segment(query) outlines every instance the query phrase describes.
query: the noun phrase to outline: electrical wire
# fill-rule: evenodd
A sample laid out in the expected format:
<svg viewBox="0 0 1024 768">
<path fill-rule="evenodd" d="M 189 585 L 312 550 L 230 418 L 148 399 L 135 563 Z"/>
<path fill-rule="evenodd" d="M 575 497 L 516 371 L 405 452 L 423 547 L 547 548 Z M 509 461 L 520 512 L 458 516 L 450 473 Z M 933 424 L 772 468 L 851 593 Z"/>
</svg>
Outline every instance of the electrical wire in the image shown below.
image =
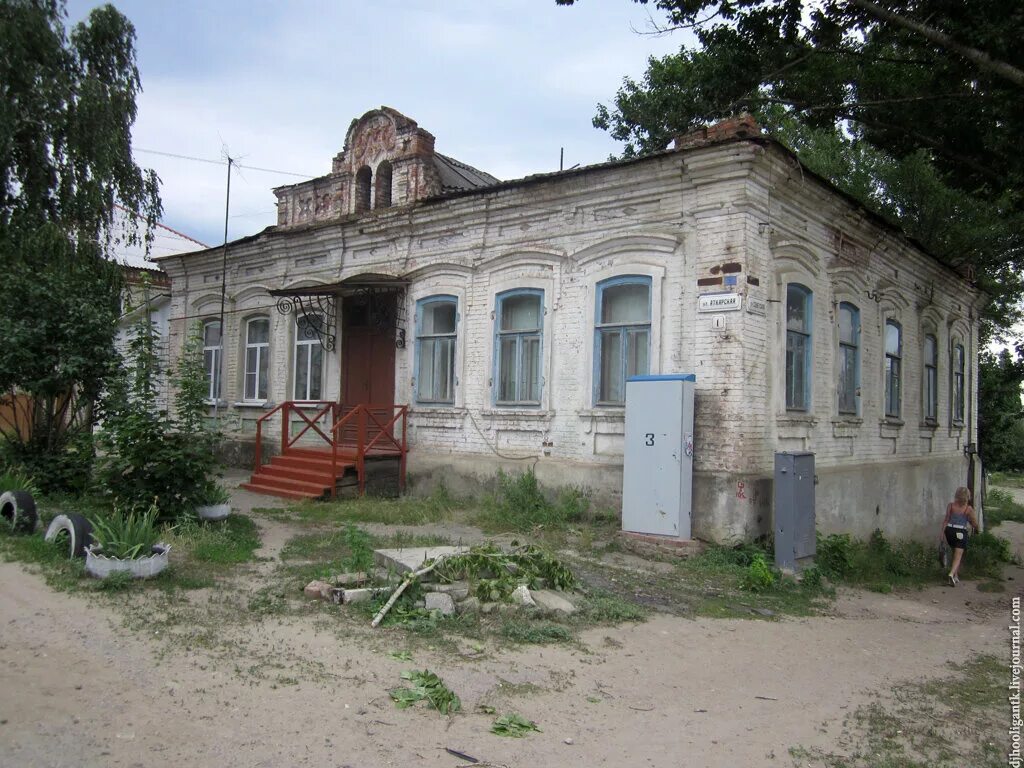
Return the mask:
<svg viewBox="0 0 1024 768">
<path fill-rule="evenodd" d="M 192 161 L 223 166 L 229 164 L 224 160 L 218 160 L 156 150 L 135 147 L 133 151 L 167 157 Z M 232 162 L 233 167 L 263 172 L 309 179 L 317 178 L 312 175 L 246 165 L 236 162 Z"/>
</svg>

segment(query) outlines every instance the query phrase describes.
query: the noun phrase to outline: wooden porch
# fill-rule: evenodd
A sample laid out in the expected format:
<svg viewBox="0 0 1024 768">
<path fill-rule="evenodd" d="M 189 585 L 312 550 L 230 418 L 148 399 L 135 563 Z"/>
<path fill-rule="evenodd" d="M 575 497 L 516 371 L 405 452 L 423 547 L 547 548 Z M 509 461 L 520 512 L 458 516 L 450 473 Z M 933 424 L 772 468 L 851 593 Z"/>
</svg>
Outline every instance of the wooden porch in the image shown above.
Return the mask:
<svg viewBox="0 0 1024 768">
<path fill-rule="evenodd" d="M 398 490 L 404 490 L 406 473 L 408 407 L 404 405 L 347 405 L 329 401 L 302 402 L 286 401 L 264 415 L 257 421 L 254 471 L 249 481 L 240 487 L 258 493 L 292 499 L 336 498 L 338 487 L 357 486 L 359 495 L 365 494 L 368 461 L 398 460 Z M 280 452 L 264 465 L 262 435 L 264 423 L 276 415 L 280 420 Z"/>
</svg>

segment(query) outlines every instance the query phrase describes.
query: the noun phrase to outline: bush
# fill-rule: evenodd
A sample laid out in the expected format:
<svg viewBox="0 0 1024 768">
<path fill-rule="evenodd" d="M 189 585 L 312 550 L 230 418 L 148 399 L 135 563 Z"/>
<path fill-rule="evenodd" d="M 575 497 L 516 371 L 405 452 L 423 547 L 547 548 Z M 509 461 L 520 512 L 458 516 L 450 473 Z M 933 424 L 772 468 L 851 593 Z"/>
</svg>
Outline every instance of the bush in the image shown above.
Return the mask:
<svg viewBox="0 0 1024 768">
<path fill-rule="evenodd" d="M 186 342 L 174 382 L 176 388 L 174 416 L 158 407 L 157 381 L 160 373 L 160 360 L 155 347 L 155 336 L 151 323 L 146 318 L 134 329 L 127 358 L 111 381 L 101 403 L 104 424 L 98 440 L 106 452 L 97 468 L 102 490 L 113 498 L 114 503 L 126 509 L 141 509 L 154 505 L 161 520 L 192 514 L 196 505 L 203 503 L 215 465 L 214 446 L 217 435 L 205 426 L 207 407 L 204 400 L 206 387 L 199 330 L 193 330 Z"/>
<path fill-rule="evenodd" d="M 767 561 L 763 554 L 758 553 L 754 557 L 744 576 L 742 584 L 744 589 L 754 592 L 761 592 L 770 589 L 776 584 L 777 578 L 776 574 Z"/>
<path fill-rule="evenodd" d="M 832 534 L 825 537 L 818 536 L 816 554 L 816 564 L 826 576 L 833 578 L 842 578 L 850 574 L 853 568 L 853 554 L 854 544 L 848 534 Z"/>
<path fill-rule="evenodd" d="M 1003 565 L 1014 560 L 1009 541 L 985 531 L 971 537 L 964 559 L 964 564 L 961 573 L 969 578 L 987 577 L 992 578 L 1001 578 Z"/>
</svg>

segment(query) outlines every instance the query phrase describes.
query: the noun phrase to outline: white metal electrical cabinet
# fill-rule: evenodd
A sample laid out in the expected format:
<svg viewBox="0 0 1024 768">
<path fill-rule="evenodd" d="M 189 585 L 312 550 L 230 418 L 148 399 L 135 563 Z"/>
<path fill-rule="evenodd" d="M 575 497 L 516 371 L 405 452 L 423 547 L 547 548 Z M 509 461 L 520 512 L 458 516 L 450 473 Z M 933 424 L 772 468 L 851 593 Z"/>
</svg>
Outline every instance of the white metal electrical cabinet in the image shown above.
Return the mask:
<svg viewBox="0 0 1024 768">
<path fill-rule="evenodd" d="M 686 539 L 691 537 L 692 474 L 693 460 L 693 411 L 695 374 L 669 374 L 632 377 L 627 381 L 622 526 L 624 531 L 671 536 Z"/>
</svg>

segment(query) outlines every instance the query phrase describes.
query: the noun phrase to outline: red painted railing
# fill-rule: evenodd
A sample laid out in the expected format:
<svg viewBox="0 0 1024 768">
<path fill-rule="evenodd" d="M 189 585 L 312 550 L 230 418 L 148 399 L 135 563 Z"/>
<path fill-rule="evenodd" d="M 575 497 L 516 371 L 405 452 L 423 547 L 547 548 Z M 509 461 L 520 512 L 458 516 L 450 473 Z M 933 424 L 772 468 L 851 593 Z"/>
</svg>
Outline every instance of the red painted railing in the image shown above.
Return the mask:
<svg viewBox="0 0 1024 768">
<path fill-rule="evenodd" d="M 404 405 L 365 405 L 346 406 L 332 401 L 286 401 L 260 417 L 256 424 L 255 472 L 262 466 L 262 424 L 276 413 L 281 412 L 281 454 L 285 455 L 305 434 L 319 435 L 330 447 L 332 471 L 331 497 L 335 498 L 339 448 L 341 458 L 354 461 L 357 474 L 360 495 L 365 494 L 365 466 L 367 453 L 373 450 L 379 455 L 397 454 L 399 461 L 399 489 L 404 492 L 406 478 L 407 432 L 408 407 Z M 292 435 L 291 416 L 294 412 L 306 424 L 296 435 Z M 401 420 L 401 439 L 395 436 L 395 427 Z M 307 415 L 306 409 L 316 409 L 311 416 Z"/>
</svg>

